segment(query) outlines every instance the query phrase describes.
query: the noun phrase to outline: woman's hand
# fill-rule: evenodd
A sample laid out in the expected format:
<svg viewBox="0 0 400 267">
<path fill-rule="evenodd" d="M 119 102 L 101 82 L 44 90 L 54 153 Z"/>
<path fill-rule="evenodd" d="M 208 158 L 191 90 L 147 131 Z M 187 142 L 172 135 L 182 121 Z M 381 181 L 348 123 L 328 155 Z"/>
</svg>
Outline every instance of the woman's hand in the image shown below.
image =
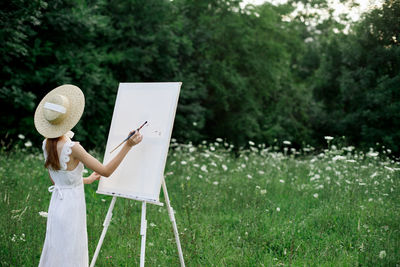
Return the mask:
<svg viewBox="0 0 400 267">
<path fill-rule="evenodd" d="M 86 184 L 90 184 L 94 182 L 95 181 L 100 179 L 101 175 L 95 172 L 94 172 L 88 177 L 84 178 L 84 183 Z"/>
<path fill-rule="evenodd" d="M 91 169 L 96 172 L 84 179 L 84 183 L 91 183 L 96 180 L 100 179 L 100 175 L 104 177 L 109 177 L 115 170 L 120 164 L 129 151 L 130 151 L 131 147 L 141 142 L 143 137 L 138 131 L 130 138 L 124 144 L 116 156 L 115 156 L 105 165 L 104 165 L 86 151 L 79 143 L 75 144 L 72 148 L 72 157 L 82 162 L 87 168 Z"/>
<path fill-rule="evenodd" d="M 127 145 L 130 147 L 132 147 L 138 144 L 142 141 L 143 137 L 138 130 L 134 135 L 127 140 Z M 131 131 L 130 135 L 132 133 Z"/>
</svg>

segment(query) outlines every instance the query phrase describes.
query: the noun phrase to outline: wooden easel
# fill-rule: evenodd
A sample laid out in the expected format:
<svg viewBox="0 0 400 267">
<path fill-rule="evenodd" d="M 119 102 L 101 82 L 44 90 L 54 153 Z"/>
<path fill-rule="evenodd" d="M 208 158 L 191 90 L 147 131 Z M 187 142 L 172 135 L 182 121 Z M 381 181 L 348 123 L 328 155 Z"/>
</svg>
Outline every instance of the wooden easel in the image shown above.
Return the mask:
<svg viewBox="0 0 400 267">
<path fill-rule="evenodd" d="M 163 179 L 162 184 L 163 191 L 166 204 L 168 212 L 173 229 L 177 246 L 181 267 L 185 267 L 184 259 L 180 242 L 179 235 L 173 209 L 171 206 L 166 186 L 165 179 Z M 140 267 L 144 267 L 145 261 L 145 256 L 146 236 L 147 230 L 146 209 L 146 205 L 147 201 L 137 199 L 142 202 L 141 219 L 141 229 L 140 227 L 141 243 Z M 111 203 L 106 216 L 105 220 L 103 224 L 103 230 L 90 265 L 90 267 L 94 267 L 109 225 L 111 220 L 112 214 L 113 209 L 117 198 L 117 196 L 113 196 Z M 151 204 L 156 204 L 155 202 Z"/>
</svg>

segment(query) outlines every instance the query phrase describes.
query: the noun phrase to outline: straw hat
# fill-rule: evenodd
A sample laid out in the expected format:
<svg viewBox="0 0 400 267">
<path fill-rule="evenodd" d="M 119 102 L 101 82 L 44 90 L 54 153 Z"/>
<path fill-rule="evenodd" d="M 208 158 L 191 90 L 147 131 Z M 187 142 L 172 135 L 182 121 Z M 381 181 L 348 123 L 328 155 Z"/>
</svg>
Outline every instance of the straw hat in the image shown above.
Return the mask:
<svg viewBox="0 0 400 267">
<path fill-rule="evenodd" d="M 62 85 L 49 92 L 41 101 L 36 109 L 34 117 L 34 123 L 37 130 L 40 134 L 47 138 L 54 138 L 62 136 L 70 130 L 77 124 L 81 117 L 85 106 L 85 100 L 83 92 L 76 86 L 72 85 Z"/>
</svg>

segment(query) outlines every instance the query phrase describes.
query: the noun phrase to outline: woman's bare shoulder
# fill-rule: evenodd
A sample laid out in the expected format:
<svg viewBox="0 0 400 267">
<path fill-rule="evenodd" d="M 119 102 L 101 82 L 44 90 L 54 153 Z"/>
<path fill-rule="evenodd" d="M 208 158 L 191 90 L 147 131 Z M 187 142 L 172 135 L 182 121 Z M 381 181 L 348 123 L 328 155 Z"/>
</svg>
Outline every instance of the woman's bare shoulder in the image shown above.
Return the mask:
<svg viewBox="0 0 400 267">
<path fill-rule="evenodd" d="M 72 149 L 72 153 L 79 153 L 86 152 L 86 151 L 82 145 L 81 146 L 80 142 L 74 142 L 74 145 L 70 148 Z"/>
</svg>

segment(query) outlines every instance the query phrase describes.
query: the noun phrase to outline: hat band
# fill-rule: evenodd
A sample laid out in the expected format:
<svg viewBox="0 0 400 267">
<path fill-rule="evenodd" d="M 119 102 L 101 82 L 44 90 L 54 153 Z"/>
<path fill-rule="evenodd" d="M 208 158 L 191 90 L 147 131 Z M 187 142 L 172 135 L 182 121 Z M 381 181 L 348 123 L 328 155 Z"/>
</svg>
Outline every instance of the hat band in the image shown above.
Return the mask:
<svg viewBox="0 0 400 267">
<path fill-rule="evenodd" d="M 44 108 L 58 112 L 64 114 L 66 113 L 66 108 L 63 106 L 56 104 L 48 102 L 47 101 L 44 105 Z"/>
</svg>

